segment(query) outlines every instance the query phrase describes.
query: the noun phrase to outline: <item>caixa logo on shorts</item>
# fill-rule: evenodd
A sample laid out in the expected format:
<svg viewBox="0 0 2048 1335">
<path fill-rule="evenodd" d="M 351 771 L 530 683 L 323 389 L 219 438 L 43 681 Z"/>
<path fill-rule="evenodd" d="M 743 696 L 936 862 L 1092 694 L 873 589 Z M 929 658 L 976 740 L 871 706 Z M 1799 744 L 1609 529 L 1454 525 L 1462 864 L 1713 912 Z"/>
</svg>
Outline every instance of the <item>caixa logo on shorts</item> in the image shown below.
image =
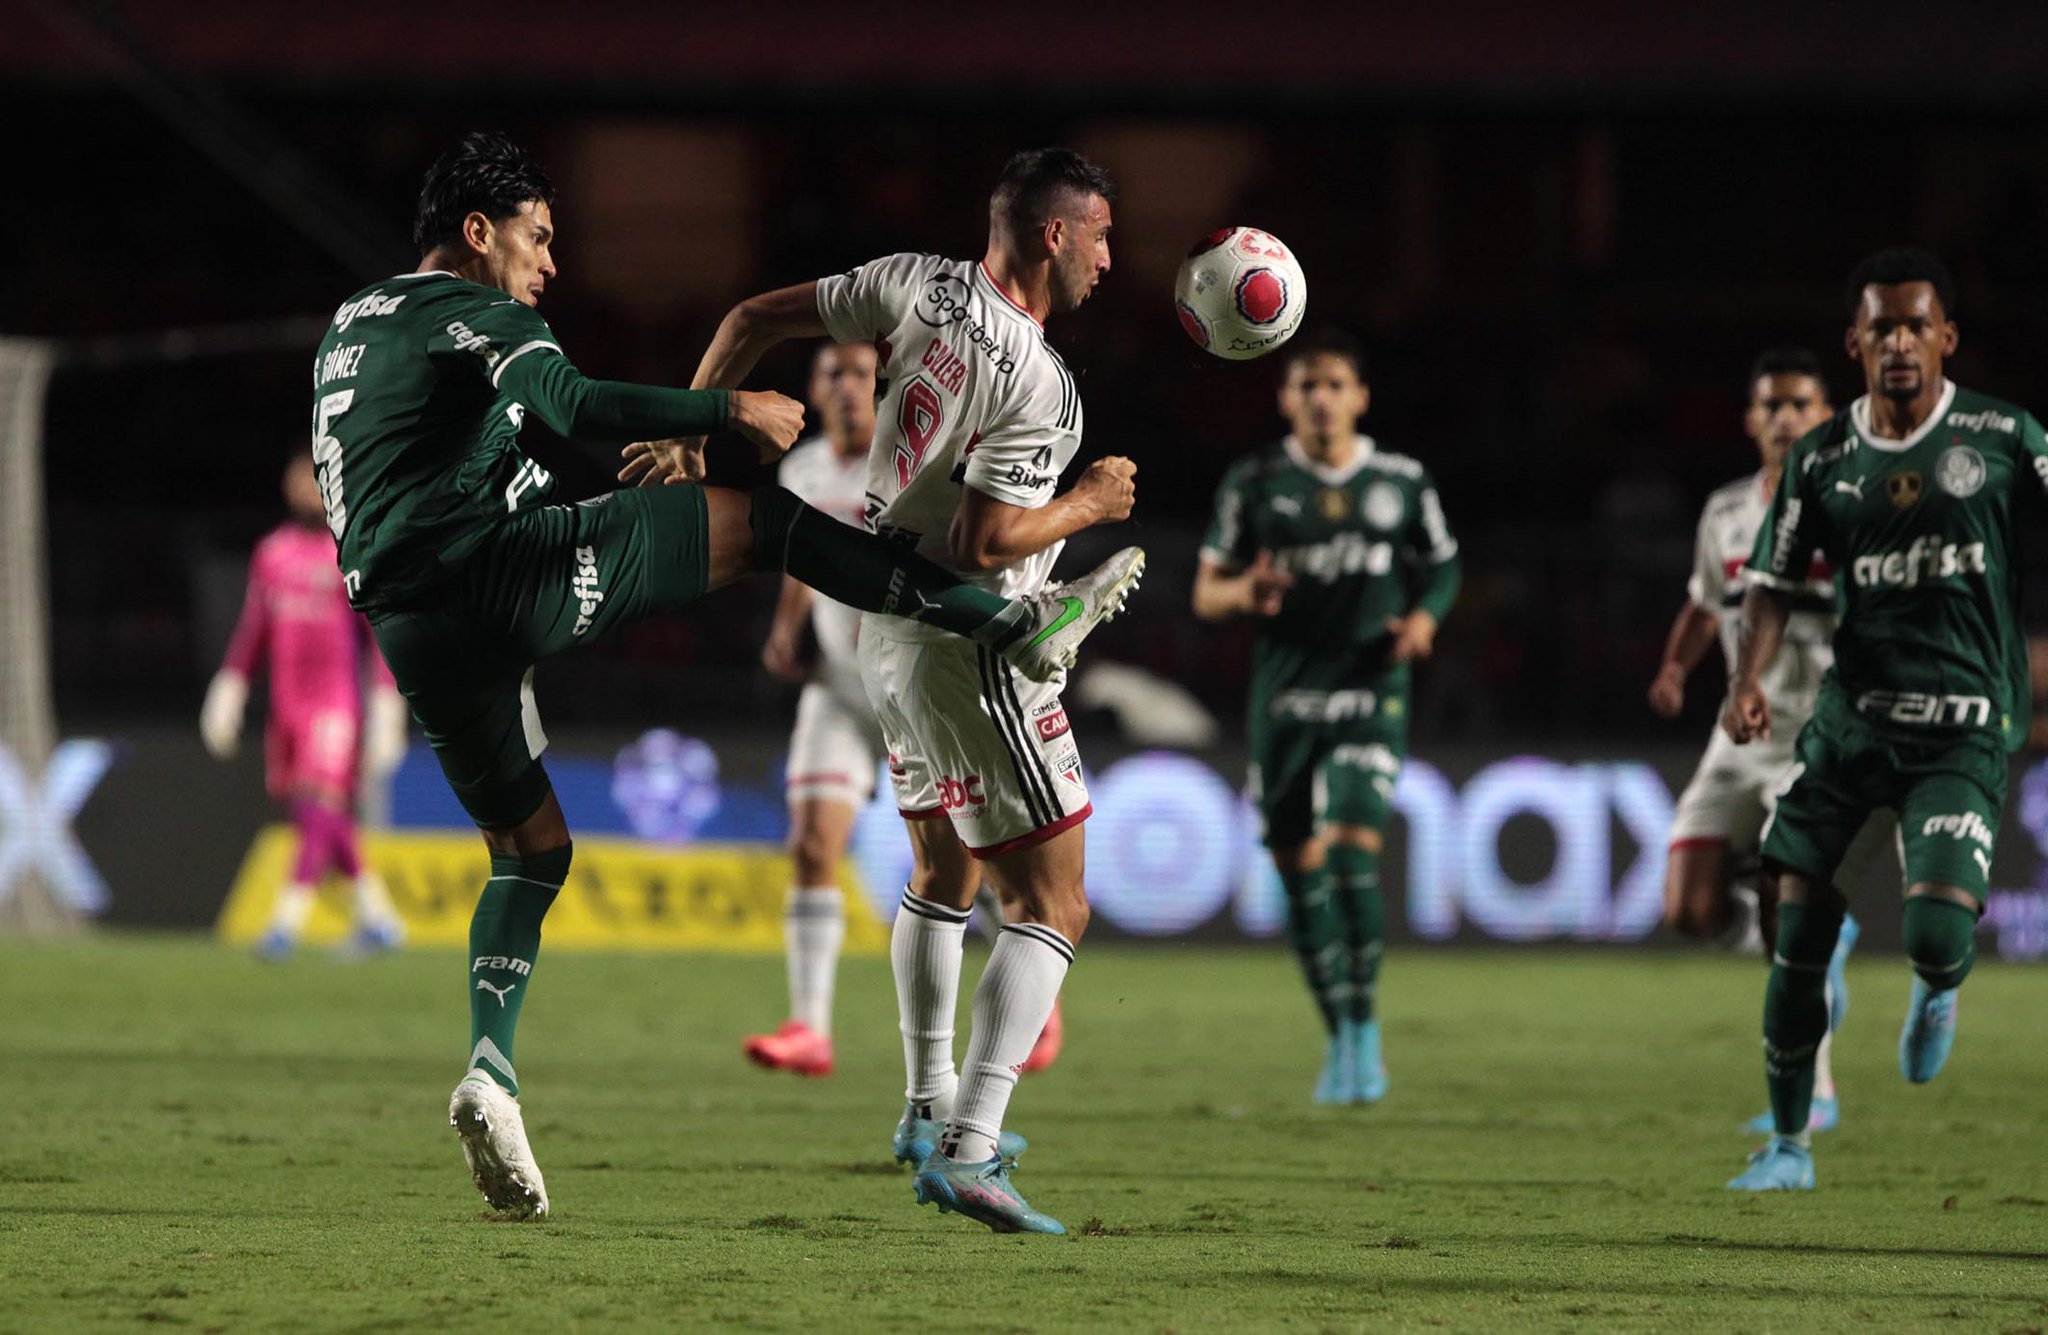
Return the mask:
<svg viewBox="0 0 2048 1335">
<path fill-rule="evenodd" d="M 582 546 L 575 549 L 570 582 L 571 598 L 576 601 L 578 614 L 572 628 L 572 637 L 582 636 L 593 623 L 594 616 L 606 595 L 601 585 L 594 546 Z"/>
<path fill-rule="evenodd" d="M 970 775 L 961 780 L 946 775 L 938 778 L 936 786 L 941 804 L 948 812 L 967 810 L 972 814 L 980 814 L 969 809 L 986 806 L 987 798 L 982 786 L 983 781 L 980 775 Z"/>
<path fill-rule="evenodd" d="M 1856 699 L 1855 706 L 1858 712 L 1891 722 L 1915 725 L 1940 725 L 1987 726 L 1991 719 L 1991 704 L 1988 698 L 1975 696 L 1943 695 L 1873 690 L 1865 692 Z"/>
</svg>

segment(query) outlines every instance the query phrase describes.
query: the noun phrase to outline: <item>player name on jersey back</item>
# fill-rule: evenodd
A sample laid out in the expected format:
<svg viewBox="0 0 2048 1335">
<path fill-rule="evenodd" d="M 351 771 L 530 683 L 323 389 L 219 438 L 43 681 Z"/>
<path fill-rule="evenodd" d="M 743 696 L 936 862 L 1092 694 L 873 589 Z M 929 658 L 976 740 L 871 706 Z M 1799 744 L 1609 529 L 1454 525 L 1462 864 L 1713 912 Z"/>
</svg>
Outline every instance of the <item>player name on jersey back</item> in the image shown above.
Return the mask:
<svg viewBox="0 0 2048 1335">
<path fill-rule="evenodd" d="M 947 535 L 967 487 L 1020 508 L 1040 508 L 1052 499 L 1057 481 L 1079 448 L 1083 420 L 1076 383 L 1036 322 L 977 263 L 901 253 L 817 283 L 818 312 L 830 335 L 839 342 L 875 342 L 888 388 L 881 401 L 865 479 L 867 526 L 881 534 L 895 537 L 977 585 L 1011 597 L 1044 587 L 1063 543 L 993 571 L 962 569 L 951 556 Z"/>
</svg>

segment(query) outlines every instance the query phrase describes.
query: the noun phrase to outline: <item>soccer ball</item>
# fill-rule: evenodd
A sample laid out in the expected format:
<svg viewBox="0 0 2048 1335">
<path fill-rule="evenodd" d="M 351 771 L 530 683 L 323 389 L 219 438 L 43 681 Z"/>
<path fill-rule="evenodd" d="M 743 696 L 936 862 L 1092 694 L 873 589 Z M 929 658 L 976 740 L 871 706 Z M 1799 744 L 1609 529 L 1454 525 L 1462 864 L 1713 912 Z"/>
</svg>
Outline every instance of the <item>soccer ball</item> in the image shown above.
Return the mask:
<svg viewBox="0 0 2048 1335">
<path fill-rule="evenodd" d="M 1297 330 L 1306 308 L 1306 282 L 1302 269 L 1289 248 L 1271 234 L 1246 226 L 1215 230 L 1192 248 L 1180 268 L 1174 289 L 1180 325 L 1198 346 L 1219 357 L 1231 360 L 1255 359 L 1283 345 Z"/>
</svg>

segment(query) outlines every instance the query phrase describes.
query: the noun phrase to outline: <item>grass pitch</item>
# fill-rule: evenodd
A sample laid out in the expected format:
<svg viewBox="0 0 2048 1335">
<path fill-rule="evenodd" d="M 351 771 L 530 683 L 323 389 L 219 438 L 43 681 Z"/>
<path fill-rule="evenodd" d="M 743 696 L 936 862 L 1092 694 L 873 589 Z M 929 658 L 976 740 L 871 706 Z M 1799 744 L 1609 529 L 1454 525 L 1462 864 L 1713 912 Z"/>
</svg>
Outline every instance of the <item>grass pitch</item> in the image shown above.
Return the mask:
<svg viewBox="0 0 2048 1335">
<path fill-rule="evenodd" d="M 1018 1186 L 1074 1231 L 1069 1239 L 1005 1238 L 912 1204 L 907 1176 L 887 1161 L 901 1075 L 886 963 L 849 960 L 839 998 L 841 1070 L 823 1082 L 757 1072 L 740 1061 L 738 1037 L 781 1019 L 782 965 L 774 958 L 548 955 L 519 1040 L 529 1126 L 557 1213 L 537 1226 L 487 1220 L 444 1118 L 467 1038 L 462 960 L 426 951 L 350 966 L 314 956 L 271 968 L 199 940 L 104 937 L 54 945 L 0 944 L 0 1331 L 43 1331 L 165 1322 L 210 1331 L 666 1329 L 1316 1331 L 1407 1329 L 2040 1329 L 2048 1319 L 2048 972 L 1984 965 L 1966 985 L 1956 1057 L 1934 1086 L 1909 1089 L 1895 1071 L 1896 1028 L 1909 977 L 1898 959 L 1858 962 L 1838 1057 L 1846 1125 L 1818 1142 L 1819 1192 L 1793 1197 L 1740 1197 L 1720 1189 L 1750 1146 L 1737 1124 L 1762 1105 L 1757 1032 L 1763 972 L 1752 961 L 1580 953 L 1399 953 L 1383 986 L 1392 1096 L 1377 1109 L 1310 1109 L 1318 1043 L 1290 963 L 1279 951 L 1084 948 L 1067 990 L 1069 1046 L 1059 1065 L 1023 1084 L 1010 1120 L 1033 1141 Z"/>
</svg>

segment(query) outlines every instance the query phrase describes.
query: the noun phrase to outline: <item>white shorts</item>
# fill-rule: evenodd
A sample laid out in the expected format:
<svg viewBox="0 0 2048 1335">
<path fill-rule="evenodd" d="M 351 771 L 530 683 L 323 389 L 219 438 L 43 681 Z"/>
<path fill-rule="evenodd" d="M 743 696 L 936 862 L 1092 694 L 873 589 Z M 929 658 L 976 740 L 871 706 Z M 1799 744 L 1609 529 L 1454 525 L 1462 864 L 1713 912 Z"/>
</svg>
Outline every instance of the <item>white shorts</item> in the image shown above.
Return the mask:
<svg viewBox="0 0 2048 1335">
<path fill-rule="evenodd" d="M 1034 683 L 1015 671 L 1001 656 L 970 641 L 896 618 L 864 617 L 858 649 L 863 679 L 880 721 L 898 807 L 906 819 L 949 818 L 958 837 L 978 857 L 987 857 L 1045 840 L 1085 820 L 1092 811 L 1076 743 L 1055 684 Z"/>
<path fill-rule="evenodd" d="M 1677 801 L 1669 836 L 1669 849 L 1698 844 L 1725 844 L 1738 872 L 1753 864 L 1760 850 L 1762 830 L 1794 762 L 1794 745 L 1803 718 L 1773 718 L 1773 737 L 1738 746 L 1717 725 L 1693 777 Z M 1846 854 L 1836 876 L 1839 886 L 1853 894 L 1886 884 L 1896 886 L 1901 858 L 1896 817 L 1890 810 L 1873 811 Z"/>
<path fill-rule="evenodd" d="M 1793 745 L 1798 729 L 1796 720 L 1775 720 L 1772 738 L 1738 746 L 1717 725 L 1696 771 L 1677 801 L 1669 836 L 1670 847 L 1712 842 L 1725 843 L 1735 857 L 1753 856 L 1759 847 L 1761 828 L 1775 800 L 1774 793 L 1793 765 Z"/>
<path fill-rule="evenodd" d="M 865 805 L 873 794 L 878 763 L 885 750 L 878 722 L 864 699 L 857 704 L 824 681 L 814 680 L 804 686 L 799 701 L 786 772 L 786 798 L 791 805 L 810 800 L 841 802 L 857 809 Z"/>
</svg>

